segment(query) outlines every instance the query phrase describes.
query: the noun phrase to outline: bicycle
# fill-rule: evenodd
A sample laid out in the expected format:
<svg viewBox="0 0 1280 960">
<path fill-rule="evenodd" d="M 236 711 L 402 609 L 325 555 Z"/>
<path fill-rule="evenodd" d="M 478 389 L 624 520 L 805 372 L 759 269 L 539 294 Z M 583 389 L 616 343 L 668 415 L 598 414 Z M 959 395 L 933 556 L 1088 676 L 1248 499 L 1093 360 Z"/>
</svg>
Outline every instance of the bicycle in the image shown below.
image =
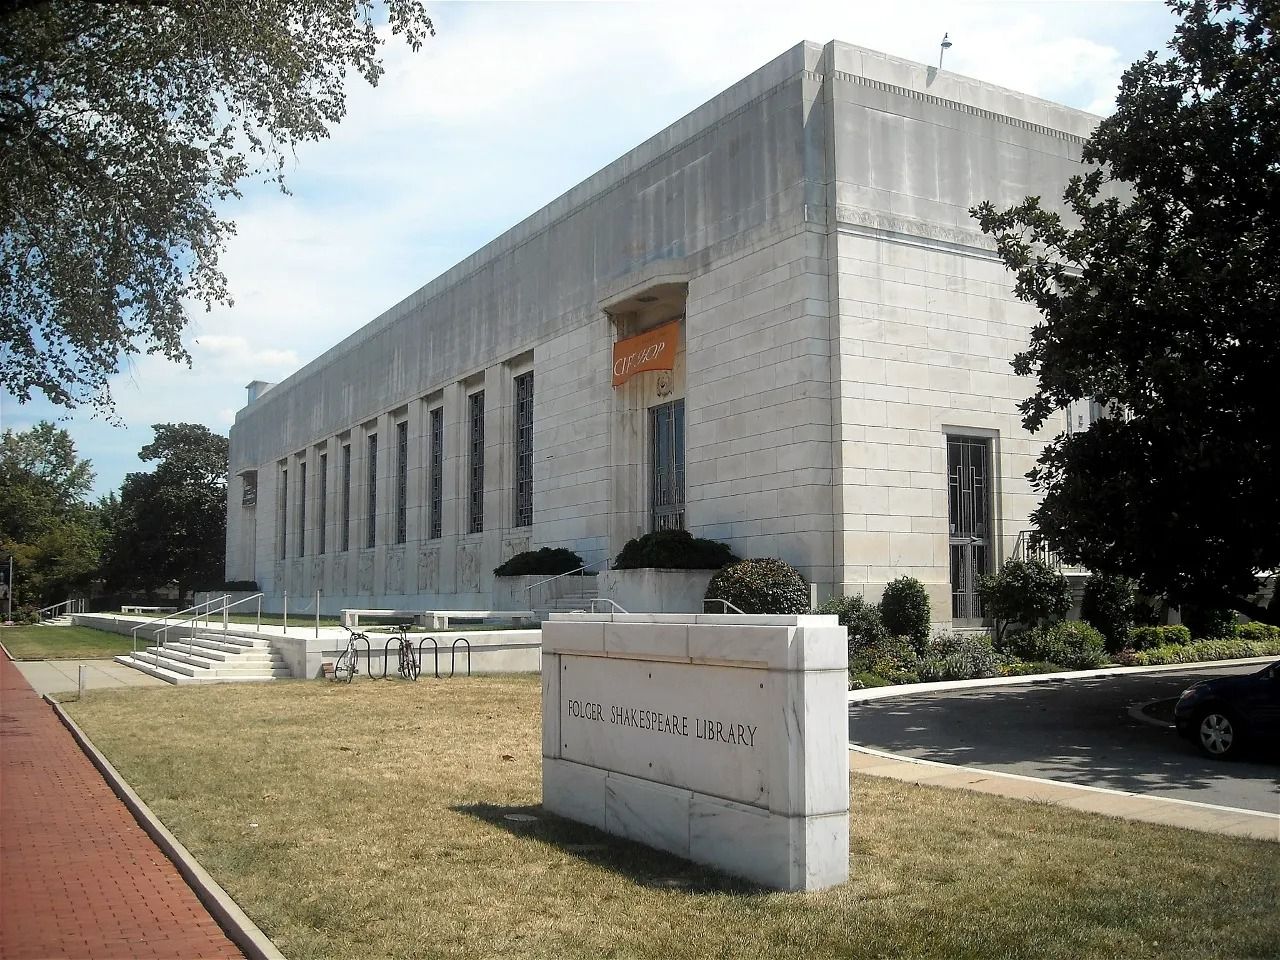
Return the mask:
<svg viewBox="0 0 1280 960">
<path fill-rule="evenodd" d="M 399 672 L 403 678 L 417 681 L 420 671 L 420 665 L 417 654 L 408 635 L 413 624 L 400 624 L 395 628 L 399 635 Z"/>
<path fill-rule="evenodd" d="M 355 631 L 343 624 L 344 629 L 349 633 L 349 640 L 346 650 L 339 656 L 334 668 L 334 678 L 336 682 L 343 682 L 350 683 L 358 671 L 358 660 L 357 639 L 368 644 L 368 635 Z"/>
</svg>

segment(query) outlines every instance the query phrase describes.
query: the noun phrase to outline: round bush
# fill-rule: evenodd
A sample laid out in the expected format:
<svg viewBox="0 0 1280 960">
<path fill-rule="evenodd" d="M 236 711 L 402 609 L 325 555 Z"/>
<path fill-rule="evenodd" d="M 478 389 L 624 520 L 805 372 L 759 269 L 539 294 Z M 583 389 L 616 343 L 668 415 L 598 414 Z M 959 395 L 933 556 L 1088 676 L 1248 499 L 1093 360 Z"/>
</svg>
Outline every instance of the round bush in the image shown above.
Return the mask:
<svg viewBox="0 0 1280 960">
<path fill-rule="evenodd" d="M 717 541 L 695 538 L 687 531 L 673 530 L 653 532 L 631 540 L 624 545 L 613 564 L 614 569 L 658 568 L 663 569 L 719 569 L 738 560 L 726 544 Z"/>
<path fill-rule="evenodd" d="M 888 635 L 877 607 L 866 602 L 861 595 L 830 598 L 814 610 L 815 614 L 837 616 L 841 625 L 847 629 L 849 655 L 851 664 L 869 647 L 881 641 Z"/>
<path fill-rule="evenodd" d="M 882 635 L 861 646 L 855 656 L 851 650 L 850 671 L 856 675 L 872 674 L 894 684 L 919 682 L 920 659 L 910 639 L 902 636 L 896 637 Z"/>
<path fill-rule="evenodd" d="M 879 604 L 880 617 L 887 632 L 893 636 L 907 636 L 919 652 L 923 648 L 929 636 L 931 613 L 927 592 L 921 582 L 912 577 L 904 576 L 887 583 Z"/>
<path fill-rule="evenodd" d="M 1185 603 L 1180 609 L 1182 623 L 1189 629 L 1193 639 L 1200 640 L 1229 638 L 1233 635 L 1237 617 L 1232 610 L 1197 606 Z"/>
<path fill-rule="evenodd" d="M 1166 625 L 1162 626 L 1137 626 L 1130 630 L 1127 644 L 1129 648 L 1135 651 L 1151 650 L 1159 647 L 1190 644 L 1192 640 L 1190 631 L 1184 625 Z"/>
<path fill-rule="evenodd" d="M 977 588 L 989 615 L 996 621 L 997 644 L 1001 643 L 1006 627 L 1012 623 L 1032 627 L 1062 619 L 1070 609 L 1072 601 L 1069 583 L 1061 573 L 1039 560 L 1022 560 L 1012 559 L 1005 562 L 995 575 L 985 575 L 978 578 Z"/>
<path fill-rule="evenodd" d="M 1063 621 L 1058 623 L 1035 629 L 1010 637 L 1008 642 L 1011 653 L 1026 661 L 1044 661 L 1069 669 L 1094 669 L 1107 662 L 1105 639 L 1100 632 L 1088 624 L 1081 621 Z"/>
<path fill-rule="evenodd" d="M 534 551 L 528 551 L 516 554 L 494 569 L 494 575 L 501 576 L 555 575 L 572 572 L 583 566 L 582 558 L 574 551 L 564 548 L 554 548 L 544 547 Z"/>
<path fill-rule="evenodd" d="M 990 638 L 984 634 L 947 632 L 938 634 L 928 640 L 919 661 L 918 674 L 920 681 L 960 680 L 993 677 L 1000 673 L 1000 658 L 993 648 Z"/>
<path fill-rule="evenodd" d="M 777 558 L 758 558 L 738 561 L 718 571 L 711 579 L 705 594 L 705 599 L 723 599 L 748 614 L 778 614 L 795 615 L 808 613 L 809 607 L 809 584 L 791 565 Z"/>
<path fill-rule="evenodd" d="M 1106 574 L 1094 573 L 1087 580 L 1083 591 L 1081 618 L 1099 631 L 1105 638 L 1107 652 L 1118 653 L 1127 643 L 1129 630 L 1133 624 L 1134 614 L 1134 593 L 1132 584 L 1127 578 Z"/>
</svg>

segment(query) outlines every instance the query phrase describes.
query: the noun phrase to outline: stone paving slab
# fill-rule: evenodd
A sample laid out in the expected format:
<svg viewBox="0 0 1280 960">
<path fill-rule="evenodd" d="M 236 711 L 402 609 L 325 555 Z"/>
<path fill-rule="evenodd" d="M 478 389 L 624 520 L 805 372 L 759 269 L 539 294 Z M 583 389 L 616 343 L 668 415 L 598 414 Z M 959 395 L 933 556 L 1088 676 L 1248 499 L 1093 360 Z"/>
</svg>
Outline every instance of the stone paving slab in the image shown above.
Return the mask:
<svg viewBox="0 0 1280 960">
<path fill-rule="evenodd" d="M 126 687 L 153 686 L 167 687 L 171 684 L 109 659 L 22 661 L 13 664 L 39 696 L 78 690 L 78 666 L 86 666 L 86 689 L 121 689 Z"/>
<path fill-rule="evenodd" d="M 243 954 L 225 935 L 178 872 L 122 804 L 67 731 L 11 661 L 0 656 L 0 918 L 0 959 L 21 960 L 56 958 L 190 958 L 243 958 Z"/>
<path fill-rule="evenodd" d="M 854 772 L 924 785 L 970 790 L 1017 799 L 1053 804 L 1096 814 L 1173 826 L 1218 834 L 1280 842 L 1280 816 L 1171 799 L 1164 799 L 934 762 L 894 757 L 883 752 L 850 747 L 850 769 Z"/>
</svg>

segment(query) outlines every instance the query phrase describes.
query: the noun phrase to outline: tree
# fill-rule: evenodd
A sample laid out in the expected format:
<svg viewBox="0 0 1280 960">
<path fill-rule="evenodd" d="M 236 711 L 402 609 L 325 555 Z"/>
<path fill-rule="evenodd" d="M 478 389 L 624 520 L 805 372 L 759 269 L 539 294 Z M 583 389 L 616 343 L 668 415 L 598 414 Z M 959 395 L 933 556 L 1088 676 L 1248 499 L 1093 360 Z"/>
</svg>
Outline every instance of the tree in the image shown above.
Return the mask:
<svg viewBox="0 0 1280 960">
<path fill-rule="evenodd" d="M 86 501 L 95 479 L 90 461 L 79 459 L 69 433 L 45 421 L 21 432 L 6 430 L 0 437 L 0 555 L 13 554 L 15 572 L 14 603 L 43 606 L 67 598 L 68 593 L 85 587 L 98 567 L 102 531 L 98 511 Z"/>
<path fill-rule="evenodd" d="M 1056 410 L 1084 397 L 1108 405 L 1114 414 L 1077 434 L 1059 436 L 1046 446 L 1030 479 L 1044 498 L 1032 517 L 1044 538 L 1064 559 L 1136 580 L 1144 592 L 1207 606 L 1227 606 L 1267 622 L 1280 622 L 1280 607 L 1256 603 L 1262 573 L 1280 568 L 1280 457 L 1275 392 L 1280 356 L 1275 304 L 1280 301 L 1280 216 L 1280 49 L 1278 0 L 1169 0 L 1182 19 L 1163 61 L 1152 52 L 1124 73 L 1115 114 L 1101 122 L 1084 147 L 1082 158 L 1094 168 L 1070 181 L 1063 197 L 1076 222 L 1072 226 L 1031 198 L 1002 213 L 986 202 L 972 211 L 1017 279 L 1015 293 L 1043 315 L 1013 370 L 1037 377 L 1037 390 L 1020 408 L 1026 428 L 1038 431 Z"/>
<path fill-rule="evenodd" d="M 1070 611 L 1072 604 L 1071 589 L 1066 577 L 1039 559 L 1024 560 L 1010 559 L 1003 564 L 996 574 L 979 576 L 976 584 L 979 595 L 994 624 L 994 640 L 997 647 L 1002 646 L 1008 627 L 1013 624 L 1034 628 L 1059 621 Z"/>
<path fill-rule="evenodd" d="M 224 578 L 226 526 L 226 481 L 229 441 L 198 424 L 156 424 L 155 439 L 140 450 L 139 459 L 158 462 L 153 471 L 127 474 L 118 501 L 112 498 L 102 505 L 109 536 L 104 559 L 104 575 L 112 588 L 152 589 L 176 581 L 181 597 L 191 586 L 221 584 Z"/>
<path fill-rule="evenodd" d="M 232 301 L 217 258 L 234 226 L 216 213 L 220 202 L 239 195 L 237 184 L 254 173 L 283 186 L 283 163 L 298 143 L 323 138 L 345 113 L 344 78 L 356 73 L 375 86 L 382 72 L 374 0 L 321 0 L 303 5 L 285 0 L 124 0 L 120 3 L 11 1 L 0 6 L 0 276 L 0 385 L 24 402 L 37 390 L 55 404 L 112 410 L 108 382 L 126 356 L 144 351 L 190 363 L 180 336 L 188 321 L 186 303 L 211 306 Z M 433 28 L 418 0 L 384 0 L 391 28 L 416 50 Z"/>
</svg>

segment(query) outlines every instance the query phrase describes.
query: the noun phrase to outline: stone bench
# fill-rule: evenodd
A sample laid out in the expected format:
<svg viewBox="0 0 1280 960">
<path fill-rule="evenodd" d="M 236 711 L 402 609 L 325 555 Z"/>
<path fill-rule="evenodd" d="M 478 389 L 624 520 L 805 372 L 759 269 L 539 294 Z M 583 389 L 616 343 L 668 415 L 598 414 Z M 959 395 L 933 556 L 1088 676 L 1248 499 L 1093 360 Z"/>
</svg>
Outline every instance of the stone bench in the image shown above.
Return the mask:
<svg viewBox="0 0 1280 960">
<path fill-rule="evenodd" d="M 372 616 L 397 619 L 401 622 L 411 622 L 439 630 L 448 629 L 451 619 L 468 620 L 509 620 L 514 624 L 534 621 L 534 612 L 525 610 L 511 611 L 476 610 L 432 610 L 357 609 L 343 608 L 340 613 L 340 620 L 343 625 L 353 630 L 358 629 L 360 616 Z"/>
<path fill-rule="evenodd" d="M 173 613 L 177 612 L 177 606 L 157 606 L 135 605 L 122 605 L 119 611 L 123 614 L 134 613 Z"/>
</svg>

